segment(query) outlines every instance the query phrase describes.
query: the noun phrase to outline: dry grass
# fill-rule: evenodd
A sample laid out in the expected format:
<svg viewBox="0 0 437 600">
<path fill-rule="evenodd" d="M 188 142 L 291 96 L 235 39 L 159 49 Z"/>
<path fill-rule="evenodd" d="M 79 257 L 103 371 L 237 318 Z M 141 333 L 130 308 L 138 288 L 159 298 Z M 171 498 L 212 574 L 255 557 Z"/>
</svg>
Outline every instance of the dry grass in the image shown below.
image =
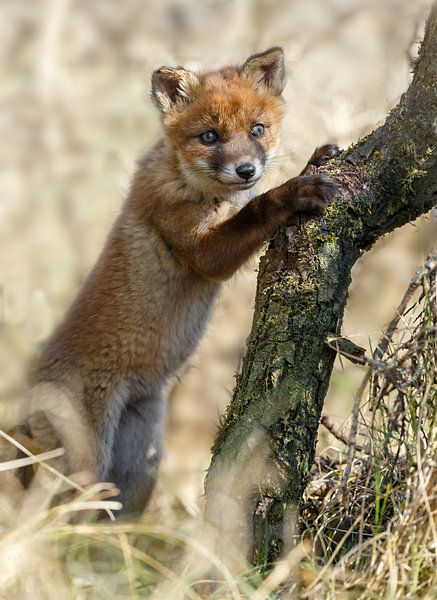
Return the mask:
<svg viewBox="0 0 437 600">
<path fill-rule="evenodd" d="M 314 479 L 307 490 L 303 515 L 305 533 L 312 541 L 314 562 L 323 566 L 310 587 L 316 591 L 326 584 L 325 575 L 346 589 L 364 590 L 363 599 L 372 594 L 376 597 L 411 598 L 419 594 L 432 599 L 437 588 L 437 365 L 437 252 L 428 258 L 423 267 L 413 278 L 392 320 L 371 357 L 366 359 L 369 369 L 356 396 L 349 435 L 335 433 L 347 448 L 347 456 L 319 459 Z M 325 424 L 335 432 L 326 417 Z"/>
<path fill-rule="evenodd" d="M 223 0 L 123 1 L 36 0 L 31 3 L 8 0 L 0 6 L 2 106 L 0 150 L 0 426 L 5 431 L 13 424 L 16 402 L 25 387 L 27 367 L 41 341 L 50 333 L 97 255 L 106 231 L 118 211 L 136 156 L 158 136 L 158 119 L 146 94 L 149 71 L 162 63 L 210 66 L 241 59 L 270 45 L 282 44 L 286 52 L 290 82 L 286 89 L 288 111 L 276 173 L 270 184 L 296 173 L 317 144 L 333 140 L 345 146 L 380 122 L 408 84 L 411 58 L 429 2 L 425 0 L 356 0 L 353 4 L 338 0 Z M 356 450 L 352 456 L 338 437 L 321 427 L 319 443 L 319 472 L 313 486 L 323 487 L 306 516 L 312 547 L 305 544 L 276 567 L 262 585 L 255 572 L 235 581 L 221 564 L 210 568 L 215 559 L 199 542 L 199 524 L 202 507 L 202 483 L 216 426 L 230 395 L 250 322 L 256 272 L 255 260 L 224 289 L 204 344 L 171 394 L 166 453 L 152 507 L 140 525 L 93 523 L 92 507 L 112 507 L 105 488 L 83 491 L 58 478 L 45 478 L 20 506 L 18 487 L 8 471 L 0 472 L 0 597 L 37 599 L 150 597 L 159 599 L 191 597 L 215 598 L 273 598 L 278 586 L 288 598 L 296 585 L 309 588 L 313 597 L 341 597 L 340 588 L 359 587 L 358 574 L 392 598 L 429 586 L 435 557 L 432 528 L 424 541 L 427 523 L 423 489 L 428 491 L 429 510 L 433 510 L 431 438 L 413 439 L 419 414 L 402 412 L 394 389 L 370 410 L 367 404 L 358 412 Z M 436 236 L 437 221 L 423 219 L 380 242 L 356 267 L 343 333 L 372 352 L 411 278 Z M 339 357 L 324 410 L 335 430 L 344 432 L 364 370 Z M 0 457 L 4 465 L 14 457 L 10 442 L 0 438 Z M 372 394 L 384 388 L 385 371 L 375 371 Z M 342 494 L 327 507 L 341 485 L 345 464 L 350 471 Z M 385 440 L 390 422 L 407 427 Z M 402 448 L 395 467 L 390 471 L 395 444 Z M 406 407 L 421 406 L 417 395 L 405 401 Z M 367 517 L 354 525 L 363 510 L 363 498 Z M 421 470 L 406 466 L 421 459 Z M 215 577 L 217 583 L 193 583 Z M 315 582 L 329 560 L 329 569 Z M 386 355 L 374 359 L 384 363 Z"/>
<path fill-rule="evenodd" d="M 110 500 L 111 488 L 102 484 L 77 492 L 78 486 L 61 477 L 45 477 L 47 469 L 39 472 L 39 482 L 29 494 L 16 520 L 5 523 L 0 543 L 0 590 L 6 598 L 99 598 L 103 597 L 204 600 L 208 599 L 259 600 L 297 598 L 434 598 L 437 587 L 437 258 L 437 253 L 430 256 L 411 282 L 395 315 L 370 358 L 365 358 L 368 369 L 357 394 L 349 433 L 338 432 L 325 416 L 324 423 L 346 448 L 347 452 L 319 458 L 301 511 L 302 541 L 290 553 L 270 569 L 264 581 L 254 570 L 236 579 L 200 539 L 194 523 L 179 529 L 153 524 L 147 515 L 143 523 L 94 523 L 95 509 L 117 510 L 119 504 Z M 22 459 L 1 464 L 3 470 L 14 469 Z M 65 500 L 65 493 L 74 486 L 76 498 Z M 43 455 L 32 458 L 36 463 L 52 458 Z"/>
</svg>

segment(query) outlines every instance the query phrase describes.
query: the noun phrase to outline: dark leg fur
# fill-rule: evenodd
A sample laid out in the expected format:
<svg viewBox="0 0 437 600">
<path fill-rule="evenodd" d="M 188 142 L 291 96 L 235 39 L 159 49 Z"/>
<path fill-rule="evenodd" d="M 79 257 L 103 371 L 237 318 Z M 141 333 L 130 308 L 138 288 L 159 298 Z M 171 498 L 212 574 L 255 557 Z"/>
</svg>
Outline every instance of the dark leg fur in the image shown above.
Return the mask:
<svg viewBox="0 0 437 600">
<path fill-rule="evenodd" d="M 15 429 L 13 436 L 20 444 L 26 448 L 34 455 L 52 450 L 63 445 L 57 436 L 55 428 L 46 414 L 42 411 L 37 411 L 31 414 L 25 422 L 18 425 Z M 16 475 L 22 485 L 25 489 L 29 488 L 33 480 L 39 463 L 23 467 L 17 470 Z M 54 464 L 52 459 L 50 464 L 62 472 L 66 471 L 67 463 L 66 457 L 60 458 Z M 17 459 L 29 456 L 21 450 L 17 450 Z"/>
<path fill-rule="evenodd" d="M 163 447 L 164 411 L 164 401 L 162 397 L 158 396 L 154 398 L 149 397 L 138 400 L 130 401 L 122 412 L 115 435 L 112 451 L 111 464 L 106 479 L 114 483 L 120 490 L 119 500 L 123 503 L 123 514 L 139 514 L 144 510 L 155 485 L 159 465 L 161 460 Z"/>
<path fill-rule="evenodd" d="M 13 433 L 13 437 L 20 443 L 34 453 L 37 454 L 34 450 L 29 448 L 33 441 L 31 431 L 29 425 L 18 425 Z M 15 475 L 25 490 L 30 486 L 34 476 L 34 465 L 30 465 L 16 470 Z M 16 457 L 18 459 L 28 457 L 25 453 L 18 449 Z"/>
</svg>

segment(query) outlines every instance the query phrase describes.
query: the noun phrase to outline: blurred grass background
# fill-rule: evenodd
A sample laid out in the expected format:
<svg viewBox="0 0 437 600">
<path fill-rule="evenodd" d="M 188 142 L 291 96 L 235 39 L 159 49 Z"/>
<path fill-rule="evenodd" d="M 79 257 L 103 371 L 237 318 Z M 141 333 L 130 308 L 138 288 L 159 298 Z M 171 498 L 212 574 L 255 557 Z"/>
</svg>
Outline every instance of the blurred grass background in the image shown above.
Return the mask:
<svg viewBox="0 0 437 600">
<path fill-rule="evenodd" d="M 6 430 L 13 424 L 16 401 L 26 386 L 26 373 L 30 361 L 61 316 L 96 258 L 125 195 L 136 158 L 159 137 L 159 117 L 148 96 L 150 71 L 162 64 L 207 67 L 242 61 L 250 54 L 273 45 L 284 46 L 289 80 L 285 92 L 287 107 L 277 171 L 266 185 L 273 185 L 297 173 L 317 145 L 333 141 L 345 147 L 378 125 L 409 84 L 411 66 L 429 4 L 428 0 L 252 0 L 92 0 L 2 0 L 0 7 L 0 86 L 0 426 Z M 209 463 L 209 449 L 221 415 L 229 400 L 251 322 L 257 263 L 254 258 L 224 289 L 205 339 L 170 396 L 167 448 L 151 510 L 157 522 L 176 527 L 200 514 L 204 473 Z M 428 216 L 382 240 L 356 266 L 343 332 L 357 343 L 371 349 L 437 234 L 436 220 Z M 360 368 L 337 363 L 324 413 L 340 426 L 350 413 Z M 327 452 L 336 442 L 322 428 L 319 443 L 319 452 Z M 13 511 L 13 502 L 7 502 L 5 510 Z"/>
</svg>

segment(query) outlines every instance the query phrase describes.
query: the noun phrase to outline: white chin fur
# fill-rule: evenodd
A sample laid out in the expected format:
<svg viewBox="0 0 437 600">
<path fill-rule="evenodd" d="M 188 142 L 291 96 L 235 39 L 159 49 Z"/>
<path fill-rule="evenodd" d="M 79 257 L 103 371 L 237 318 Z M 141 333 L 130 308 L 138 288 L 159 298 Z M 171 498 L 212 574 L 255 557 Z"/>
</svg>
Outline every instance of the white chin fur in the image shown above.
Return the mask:
<svg viewBox="0 0 437 600">
<path fill-rule="evenodd" d="M 181 171 L 188 185 L 196 191 L 208 196 L 232 196 L 236 194 L 247 194 L 259 181 L 261 174 L 258 170 L 258 165 L 254 179 L 246 182 L 241 179 L 235 172 L 231 174 L 230 170 L 223 171 L 216 175 L 211 173 L 206 161 L 199 159 L 196 163 L 194 168 L 179 155 L 178 157 Z"/>
</svg>

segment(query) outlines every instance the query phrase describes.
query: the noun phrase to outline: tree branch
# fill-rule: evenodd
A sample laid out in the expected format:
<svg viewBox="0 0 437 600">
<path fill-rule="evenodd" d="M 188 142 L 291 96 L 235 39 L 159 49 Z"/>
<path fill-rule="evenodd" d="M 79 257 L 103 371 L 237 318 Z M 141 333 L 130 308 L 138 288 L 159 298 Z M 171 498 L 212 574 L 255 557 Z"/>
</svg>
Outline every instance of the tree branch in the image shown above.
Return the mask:
<svg viewBox="0 0 437 600">
<path fill-rule="evenodd" d="M 383 125 L 321 170 L 337 182 L 339 189 L 337 200 L 321 221 L 311 221 L 282 230 L 275 236 L 260 263 L 254 318 L 245 358 L 226 417 L 214 444 L 212 461 L 206 479 L 206 519 L 218 529 L 222 547 L 215 548 L 220 554 L 229 556 L 231 545 L 237 549 L 236 554 L 249 556 L 256 561 L 272 560 L 292 543 L 297 511 L 313 463 L 318 425 L 336 353 L 324 343 L 325 338 L 339 333 L 354 262 L 381 236 L 429 211 L 437 202 L 437 5 L 433 5 L 410 87 Z"/>
</svg>

